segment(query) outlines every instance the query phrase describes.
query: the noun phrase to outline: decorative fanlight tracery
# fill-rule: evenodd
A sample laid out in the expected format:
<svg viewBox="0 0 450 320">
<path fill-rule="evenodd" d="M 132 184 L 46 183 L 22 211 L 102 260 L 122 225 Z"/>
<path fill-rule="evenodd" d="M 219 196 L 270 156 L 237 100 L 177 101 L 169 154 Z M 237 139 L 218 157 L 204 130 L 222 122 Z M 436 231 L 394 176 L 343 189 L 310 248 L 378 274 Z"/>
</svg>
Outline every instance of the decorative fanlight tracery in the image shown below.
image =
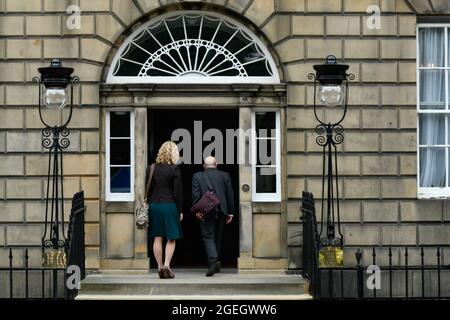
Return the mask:
<svg viewBox="0 0 450 320">
<path fill-rule="evenodd" d="M 255 82 L 270 83 L 278 83 L 279 79 L 275 63 L 267 50 L 258 38 L 245 27 L 218 14 L 193 11 L 174 13 L 160 17 L 155 21 L 151 21 L 134 32 L 122 46 L 113 61 L 108 77 L 108 83 L 188 83 L 232 82 L 238 82 L 251 83 Z"/>
</svg>

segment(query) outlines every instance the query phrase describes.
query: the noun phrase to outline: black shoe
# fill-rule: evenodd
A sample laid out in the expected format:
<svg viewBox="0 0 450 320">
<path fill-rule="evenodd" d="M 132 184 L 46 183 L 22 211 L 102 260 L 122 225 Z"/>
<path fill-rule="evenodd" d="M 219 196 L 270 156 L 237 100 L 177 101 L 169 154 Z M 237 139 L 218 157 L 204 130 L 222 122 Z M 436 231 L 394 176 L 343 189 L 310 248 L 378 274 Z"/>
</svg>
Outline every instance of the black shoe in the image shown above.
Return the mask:
<svg viewBox="0 0 450 320">
<path fill-rule="evenodd" d="M 210 277 L 214 275 L 216 273 L 220 272 L 220 269 L 222 265 L 220 261 L 216 261 L 208 270 L 206 274 L 206 277 Z"/>
<path fill-rule="evenodd" d="M 163 266 L 161 270 L 162 278 L 163 279 L 171 279 L 175 278 L 175 274 L 173 272 L 169 267 L 165 266 Z"/>
</svg>

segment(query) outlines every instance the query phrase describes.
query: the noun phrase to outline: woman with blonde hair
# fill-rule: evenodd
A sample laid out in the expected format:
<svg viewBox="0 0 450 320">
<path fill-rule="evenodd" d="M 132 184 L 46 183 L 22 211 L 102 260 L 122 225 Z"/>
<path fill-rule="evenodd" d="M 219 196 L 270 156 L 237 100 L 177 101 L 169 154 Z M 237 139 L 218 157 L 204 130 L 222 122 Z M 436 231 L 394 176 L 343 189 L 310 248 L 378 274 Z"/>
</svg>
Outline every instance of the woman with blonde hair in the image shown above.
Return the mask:
<svg viewBox="0 0 450 320">
<path fill-rule="evenodd" d="M 158 274 L 161 279 L 170 279 L 175 277 L 170 267 L 171 260 L 173 256 L 175 249 L 176 240 L 182 238 L 181 222 L 183 218 L 182 207 L 183 209 L 183 199 L 182 194 L 183 190 L 181 172 L 177 164 L 180 158 L 178 149 L 176 144 L 171 141 L 167 141 L 160 147 L 153 169 L 153 173 L 149 193 L 146 195 L 150 202 L 150 206 L 149 210 L 150 220 L 149 237 L 154 238 L 153 245 L 153 252 L 158 265 Z M 167 239 L 165 250 L 165 258 L 163 264 L 163 238 Z M 151 165 L 147 170 L 146 176 L 148 181 L 151 170 Z"/>
</svg>

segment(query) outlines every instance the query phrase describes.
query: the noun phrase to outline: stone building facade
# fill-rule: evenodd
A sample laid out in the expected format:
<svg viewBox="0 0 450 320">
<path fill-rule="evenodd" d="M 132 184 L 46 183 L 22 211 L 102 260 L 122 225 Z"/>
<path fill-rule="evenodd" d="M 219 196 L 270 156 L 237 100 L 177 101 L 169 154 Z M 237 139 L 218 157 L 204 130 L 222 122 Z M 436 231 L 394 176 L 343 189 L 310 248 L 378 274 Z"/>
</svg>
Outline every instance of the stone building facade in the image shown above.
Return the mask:
<svg viewBox="0 0 450 320">
<path fill-rule="evenodd" d="M 417 48 L 416 29 L 419 19 L 439 16 L 441 23 L 450 23 L 450 6 L 447 0 L 234 0 L 177 1 L 155 0 L 0 0 L 0 265 L 6 265 L 9 247 L 21 257 L 25 246 L 30 247 L 31 264 L 40 266 L 40 244 L 43 228 L 47 157 L 41 145 L 41 125 L 38 115 L 38 89 L 31 81 L 39 67 L 47 66 L 52 58 L 58 57 L 81 78 L 75 90 L 73 118 L 69 126 L 71 130 L 71 145 L 64 157 L 66 208 L 70 207 L 69 199 L 77 191 L 84 190 L 86 199 L 86 245 L 87 267 L 93 269 L 143 269 L 148 267 L 146 233 L 134 227 L 134 201 L 110 202 L 106 195 L 106 122 L 108 110 L 131 110 L 134 118 L 134 198 L 139 199 L 144 193 L 144 171 L 147 164 L 149 109 L 170 108 L 175 114 L 178 109 L 234 109 L 238 112 L 240 128 L 251 128 L 251 110 L 269 108 L 280 112 L 280 199 L 276 201 L 254 201 L 251 193 L 240 188 L 246 183 L 252 188 L 252 167 L 239 165 L 239 254 L 238 269 L 294 269 L 300 267 L 302 246 L 299 204 L 302 190 L 309 190 L 319 197 L 321 185 L 321 150 L 316 143 L 316 121 L 313 114 L 313 88 L 306 75 L 329 54 L 350 65 L 350 72 L 357 76 L 350 89 L 348 114 L 344 122 L 345 140 L 339 152 L 341 204 L 346 263 L 354 264 L 354 248 L 365 247 L 367 259 L 372 246 L 392 245 L 399 258 L 404 245 L 450 243 L 450 206 L 445 199 L 419 199 L 417 176 Z M 213 12 L 232 18 L 253 32 L 266 47 L 277 67 L 280 79 L 278 84 L 140 84 L 125 85 L 107 83 L 109 69 L 117 52 L 136 29 L 161 15 L 182 10 Z M 367 27 L 367 7 L 376 4 L 381 10 L 381 28 L 372 30 Z M 68 5 L 79 5 L 81 21 L 79 29 L 67 28 Z M 47 117 L 56 123 L 62 121 L 64 114 L 48 112 Z M 334 112 L 326 111 L 322 116 L 331 118 Z M 446 264 L 449 252 L 443 252 Z"/>
</svg>

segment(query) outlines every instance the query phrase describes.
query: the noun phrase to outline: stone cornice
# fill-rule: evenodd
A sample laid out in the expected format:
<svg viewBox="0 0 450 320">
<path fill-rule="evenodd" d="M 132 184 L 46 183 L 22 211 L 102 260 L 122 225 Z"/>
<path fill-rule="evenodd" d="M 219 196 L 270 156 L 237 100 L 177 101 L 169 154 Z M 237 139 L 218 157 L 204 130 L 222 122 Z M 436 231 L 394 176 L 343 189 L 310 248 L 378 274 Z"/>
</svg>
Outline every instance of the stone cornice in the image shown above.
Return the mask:
<svg viewBox="0 0 450 320">
<path fill-rule="evenodd" d="M 450 0 L 405 0 L 407 4 L 411 7 L 412 10 L 419 14 L 450 14 Z"/>
<path fill-rule="evenodd" d="M 155 93 L 187 93 L 200 94 L 204 93 L 206 95 L 213 93 L 233 94 L 234 95 L 242 93 L 274 93 L 283 94 L 286 92 L 287 88 L 286 84 L 225 84 L 221 85 L 213 84 L 209 85 L 201 84 L 188 84 L 184 85 L 176 84 L 100 84 L 100 90 L 103 95 L 118 93 L 124 94 L 125 93 L 131 94 L 148 93 L 146 94 Z"/>
</svg>

